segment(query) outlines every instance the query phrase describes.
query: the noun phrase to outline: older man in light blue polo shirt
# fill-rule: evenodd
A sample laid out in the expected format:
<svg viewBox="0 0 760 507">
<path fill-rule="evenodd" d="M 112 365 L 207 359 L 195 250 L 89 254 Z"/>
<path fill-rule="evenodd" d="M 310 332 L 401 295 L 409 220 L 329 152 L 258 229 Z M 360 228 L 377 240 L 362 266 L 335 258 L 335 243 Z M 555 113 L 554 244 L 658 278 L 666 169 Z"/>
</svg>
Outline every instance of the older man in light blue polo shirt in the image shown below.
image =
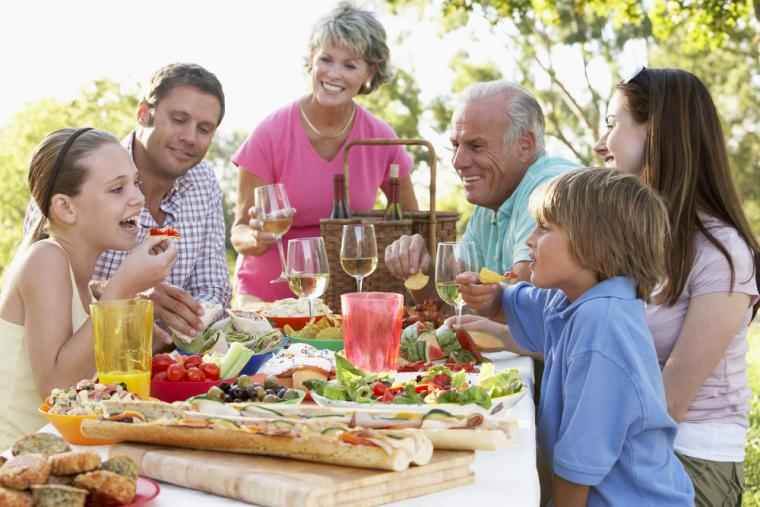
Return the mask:
<svg viewBox="0 0 760 507">
<path fill-rule="evenodd" d="M 452 163 L 463 183 L 467 201 L 476 206 L 463 238 L 475 244 L 480 266 L 502 273 L 512 270 L 523 280 L 530 280 L 528 248 L 524 242 L 536 225 L 528 208 L 529 197 L 535 188 L 562 172 L 579 166 L 575 163 L 546 155 L 544 148 L 544 119 L 542 110 L 536 99 L 520 86 L 506 81 L 494 81 L 472 85 L 460 94 L 451 125 L 451 141 L 454 151 Z M 419 271 L 426 272 L 430 271 L 431 257 L 423 238 L 419 235 L 402 237 L 386 248 L 385 262 L 392 274 L 402 280 Z M 412 297 L 418 302 L 435 296 L 433 276 L 424 290 L 412 291 Z"/>
</svg>

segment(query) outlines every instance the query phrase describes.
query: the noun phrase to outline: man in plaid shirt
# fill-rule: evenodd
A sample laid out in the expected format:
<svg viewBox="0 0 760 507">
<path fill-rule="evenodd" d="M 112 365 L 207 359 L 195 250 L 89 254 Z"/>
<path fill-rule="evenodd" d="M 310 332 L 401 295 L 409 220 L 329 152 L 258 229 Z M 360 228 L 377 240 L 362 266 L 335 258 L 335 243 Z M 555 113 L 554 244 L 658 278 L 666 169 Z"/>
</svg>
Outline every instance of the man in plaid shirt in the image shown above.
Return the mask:
<svg viewBox="0 0 760 507">
<path fill-rule="evenodd" d="M 152 76 L 147 91 L 137 107 L 137 128 L 125 139 L 125 146 L 132 155 L 140 176 L 140 188 L 145 197 L 145 204 L 139 219 L 139 238 L 140 242 L 152 227 L 170 227 L 179 231 L 181 239 L 177 240 L 178 260 L 166 282 L 155 287 L 149 296 L 154 303 L 154 317 L 182 333 L 193 336 L 204 328 L 200 318 L 204 311 L 199 303 L 205 301 L 228 307 L 231 295 L 230 277 L 225 248 L 225 228 L 222 205 L 222 191 L 211 166 L 203 160 L 224 114 L 224 94 L 220 83 L 214 74 L 195 64 L 171 64 L 160 69 Z M 95 280 L 106 280 L 111 277 L 129 252 L 105 251 L 98 260 L 94 275 Z M 24 224 L 27 231 L 35 222 L 40 212 L 31 205 Z M 168 342 L 169 337 L 164 330 L 157 329 L 162 338 Z"/>
</svg>

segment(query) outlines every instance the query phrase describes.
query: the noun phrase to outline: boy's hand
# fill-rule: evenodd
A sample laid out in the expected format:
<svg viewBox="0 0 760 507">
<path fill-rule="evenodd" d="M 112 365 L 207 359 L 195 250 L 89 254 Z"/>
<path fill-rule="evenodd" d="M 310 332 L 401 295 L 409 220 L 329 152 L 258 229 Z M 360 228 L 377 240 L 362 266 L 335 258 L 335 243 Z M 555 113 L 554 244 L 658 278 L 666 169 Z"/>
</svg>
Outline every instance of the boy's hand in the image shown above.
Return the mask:
<svg viewBox="0 0 760 507">
<path fill-rule="evenodd" d="M 478 273 L 470 272 L 460 274 L 456 279 L 456 283 L 460 285 L 460 293 L 470 309 L 483 316 L 491 317 L 501 310 L 501 303 L 502 287 L 498 284 L 480 284 Z"/>
</svg>

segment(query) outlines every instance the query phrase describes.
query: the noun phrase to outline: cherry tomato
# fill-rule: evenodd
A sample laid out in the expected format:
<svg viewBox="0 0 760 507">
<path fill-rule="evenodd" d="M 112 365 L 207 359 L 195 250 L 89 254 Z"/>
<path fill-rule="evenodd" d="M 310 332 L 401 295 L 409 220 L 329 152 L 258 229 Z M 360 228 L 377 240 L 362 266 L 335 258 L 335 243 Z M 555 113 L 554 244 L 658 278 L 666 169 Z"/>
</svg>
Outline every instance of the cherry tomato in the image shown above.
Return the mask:
<svg viewBox="0 0 760 507">
<path fill-rule="evenodd" d="M 186 371 L 182 365 L 178 364 L 172 364 L 166 369 L 167 380 L 172 381 L 181 381 L 185 377 Z"/>
<path fill-rule="evenodd" d="M 382 395 L 380 401 L 384 403 L 393 401 L 395 395 L 394 394 L 390 389 L 386 389 L 384 393 Z"/>
<path fill-rule="evenodd" d="M 202 357 L 198 355 L 193 355 L 186 357 L 184 360 L 183 366 L 187 369 L 191 368 L 192 367 L 198 367 L 202 362 Z"/>
<path fill-rule="evenodd" d="M 199 367 L 201 371 L 205 374 L 208 380 L 218 380 L 220 375 L 220 370 L 219 366 L 214 363 L 201 363 Z"/>
<path fill-rule="evenodd" d="M 157 381 L 166 381 L 167 379 L 167 375 L 166 371 L 162 371 L 157 373 L 153 376 L 152 380 Z"/>
<path fill-rule="evenodd" d="M 373 395 L 376 397 L 381 396 L 386 392 L 387 388 L 387 387 L 383 382 L 377 381 L 372 385 Z"/>
<path fill-rule="evenodd" d="M 164 353 L 162 354 L 158 354 L 152 358 L 152 372 L 155 374 L 159 372 L 165 372 L 170 365 L 176 363 L 169 354 Z"/>
<path fill-rule="evenodd" d="M 194 366 L 187 369 L 185 377 L 185 380 L 192 382 L 198 382 L 205 381 L 206 377 L 204 373 L 200 368 Z"/>
</svg>

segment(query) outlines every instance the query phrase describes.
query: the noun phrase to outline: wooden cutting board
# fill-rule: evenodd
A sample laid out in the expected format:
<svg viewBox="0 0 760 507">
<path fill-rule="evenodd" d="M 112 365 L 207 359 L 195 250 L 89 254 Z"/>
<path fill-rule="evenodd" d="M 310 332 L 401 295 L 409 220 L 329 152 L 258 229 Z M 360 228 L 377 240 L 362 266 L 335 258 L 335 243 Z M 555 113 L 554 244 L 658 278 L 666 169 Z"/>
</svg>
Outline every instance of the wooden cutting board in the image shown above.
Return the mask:
<svg viewBox="0 0 760 507">
<path fill-rule="evenodd" d="M 470 483 L 475 479 L 469 465 L 474 459 L 474 451 L 435 451 L 429 464 L 422 466 L 411 466 L 407 471 L 397 472 L 353 468 L 272 457 L 185 449 L 135 444 L 120 444 L 111 446 L 110 455 L 126 454 L 139 464 L 142 474 L 157 480 L 265 506 L 371 506 L 421 495 Z"/>
</svg>

